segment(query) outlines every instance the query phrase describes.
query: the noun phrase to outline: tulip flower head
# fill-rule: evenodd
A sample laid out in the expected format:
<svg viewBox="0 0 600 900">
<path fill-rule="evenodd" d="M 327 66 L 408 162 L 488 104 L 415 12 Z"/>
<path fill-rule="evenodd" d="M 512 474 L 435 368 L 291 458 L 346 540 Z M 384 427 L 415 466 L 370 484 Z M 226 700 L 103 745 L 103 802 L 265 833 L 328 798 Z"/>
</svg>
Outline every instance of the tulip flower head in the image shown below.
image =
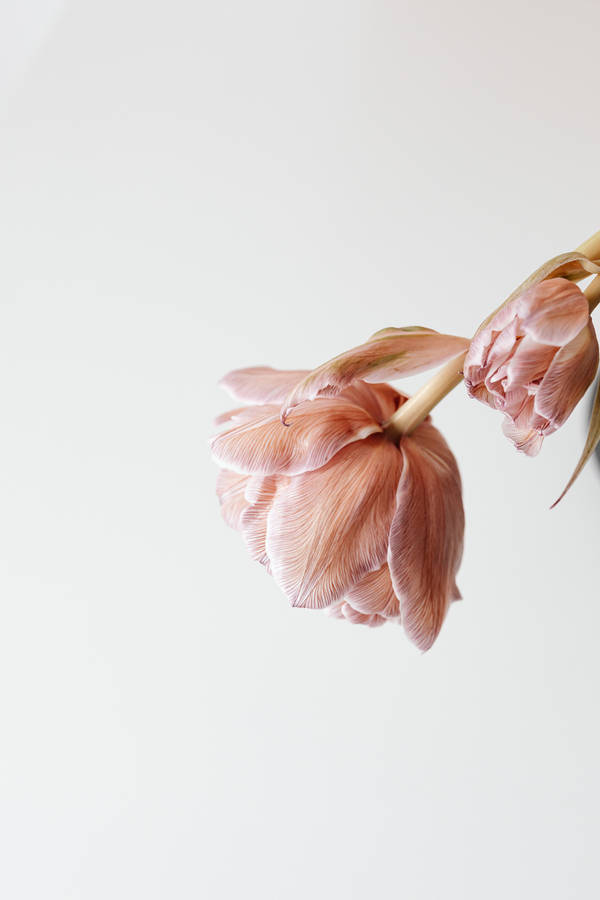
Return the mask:
<svg viewBox="0 0 600 900">
<path fill-rule="evenodd" d="M 225 521 L 242 534 L 252 557 L 265 566 L 294 607 L 323 610 L 354 623 L 375 626 L 390 621 L 401 622 L 410 639 L 424 651 L 433 645 L 452 601 L 461 598 L 455 581 L 462 554 L 464 523 L 460 476 L 455 458 L 439 431 L 426 419 L 412 434 L 394 438 L 385 425 L 408 398 L 385 383 L 369 383 L 354 376 L 347 358 L 362 359 L 365 345 L 344 355 L 343 387 L 335 380 L 336 360 L 329 375 L 258 368 L 232 372 L 221 382 L 238 399 L 249 404 L 219 418 L 226 428 L 211 441 L 214 459 L 223 467 L 218 479 L 217 491 Z M 434 333 L 438 357 L 448 358 L 464 347 L 467 341 Z M 286 425 L 281 421 L 282 403 Z"/>
<path fill-rule="evenodd" d="M 578 286 L 564 278 L 556 277 L 542 281 L 505 305 L 478 331 L 470 345 L 464 364 L 465 383 L 469 395 L 504 413 L 503 431 L 518 449 L 531 456 L 538 454 L 545 437 L 557 430 L 567 419 L 592 382 L 598 366 L 598 343 L 590 315 L 588 301 Z"/>
<path fill-rule="evenodd" d="M 294 607 L 322 610 L 352 623 L 378 626 L 390 621 L 401 623 L 408 637 L 423 651 L 432 647 L 452 602 L 461 598 L 455 580 L 462 556 L 464 523 L 460 474 L 455 458 L 428 414 L 464 378 L 469 395 L 504 413 L 503 431 L 520 451 L 535 457 L 546 437 L 561 427 L 588 389 L 598 369 L 599 348 L 590 313 L 600 302 L 600 231 L 577 248 L 554 257 L 535 270 L 480 327 L 471 341 L 418 326 L 382 329 L 363 344 L 337 356 L 313 370 L 282 370 L 260 367 L 231 371 L 221 383 L 242 405 L 216 419 L 225 428 L 211 440 L 213 456 L 221 468 L 216 488 L 225 521 L 242 534 L 251 556 L 265 567 Z M 600 387 L 593 406 L 587 440 L 576 468 L 558 501 L 567 493 L 600 442 Z M 386 382 L 433 368 L 440 369 L 411 399 Z M 596 276 L 583 293 L 575 282 Z"/>
</svg>

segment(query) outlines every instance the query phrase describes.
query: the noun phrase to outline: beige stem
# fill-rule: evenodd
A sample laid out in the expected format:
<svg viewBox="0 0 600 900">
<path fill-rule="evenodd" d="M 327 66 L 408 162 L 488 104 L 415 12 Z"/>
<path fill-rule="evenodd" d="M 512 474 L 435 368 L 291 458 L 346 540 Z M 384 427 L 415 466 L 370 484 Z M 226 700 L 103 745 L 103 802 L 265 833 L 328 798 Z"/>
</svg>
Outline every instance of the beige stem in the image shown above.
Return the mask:
<svg viewBox="0 0 600 900">
<path fill-rule="evenodd" d="M 595 259 L 600 257 L 600 230 L 593 235 L 577 247 L 576 250 L 589 259 Z"/>
<path fill-rule="evenodd" d="M 432 409 L 452 390 L 463 380 L 463 368 L 466 351 L 445 364 L 435 375 L 394 414 L 386 424 L 385 433 L 396 442 L 402 434 L 410 434 L 427 416 Z M 591 259 L 600 259 L 600 230 L 578 247 L 577 251 Z M 590 313 L 600 302 L 600 276 L 596 276 L 584 291 L 590 306 Z"/>
<path fill-rule="evenodd" d="M 432 409 L 454 388 L 463 380 L 462 366 L 466 355 L 466 351 L 445 364 L 436 374 L 393 415 L 386 425 L 385 434 L 396 443 L 402 434 L 410 434 L 427 416 Z"/>
</svg>

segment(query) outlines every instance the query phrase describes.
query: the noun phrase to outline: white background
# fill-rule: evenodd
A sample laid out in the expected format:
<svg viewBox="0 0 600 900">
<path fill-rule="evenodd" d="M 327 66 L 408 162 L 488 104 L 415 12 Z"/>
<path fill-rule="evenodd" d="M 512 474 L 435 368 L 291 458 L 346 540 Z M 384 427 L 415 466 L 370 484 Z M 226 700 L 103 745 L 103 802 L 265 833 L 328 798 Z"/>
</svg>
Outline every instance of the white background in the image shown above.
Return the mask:
<svg viewBox="0 0 600 900">
<path fill-rule="evenodd" d="M 586 409 L 580 409 L 534 461 L 518 455 L 500 433 L 500 418 L 457 390 L 434 415 L 460 461 L 467 514 L 466 550 L 459 580 L 465 602 L 455 605 L 433 651 L 422 656 L 393 625 L 371 631 L 291 608 L 220 518 L 206 443 L 213 415 L 228 407 L 214 383 L 229 368 L 245 365 L 313 366 L 387 325 L 421 324 L 466 335 L 537 265 L 600 229 L 598 89 L 598 3 L 426 2 L 101 0 L 21 2 L 4 8 L 0 158 L 0 893 L 11 900 L 202 898 L 476 900 L 597 898 L 600 784 L 598 551 L 600 478 L 594 462 L 558 510 L 548 510 L 575 465 L 584 438 Z"/>
</svg>

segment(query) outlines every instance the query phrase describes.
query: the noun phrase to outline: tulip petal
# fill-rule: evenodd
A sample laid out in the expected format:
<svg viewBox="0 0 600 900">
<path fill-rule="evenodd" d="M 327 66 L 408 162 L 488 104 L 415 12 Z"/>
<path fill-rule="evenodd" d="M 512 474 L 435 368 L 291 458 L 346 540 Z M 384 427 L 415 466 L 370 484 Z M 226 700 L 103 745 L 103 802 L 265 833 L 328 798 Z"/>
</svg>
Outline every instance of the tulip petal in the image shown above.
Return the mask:
<svg viewBox="0 0 600 900">
<path fill-rule="evenodd" d="M 561 254 L 549 260 L 543 264 L 522 282 L 497 309 L 488 316 L 479 327 L 478 333 L 484 329 L 498 313 L 516 300 L 528 290 L 539 284 L 543 281 L 555 277 L 564 277 L 573 282 L 585 277 L 589 274 L 600 274 L 600 268 L 595 261 L 591 261 L 579 251 L 575 251 Z"/>
<path fill-rule="evenodd" d="M 517 339 L 518 321 L 514 319 L 499 333 L 494 335 L 494 339 L 488 354 L 487 365 L 487 374 L 485 378 L 485 385 L 490 394 L 497 397 L 503 397 L 504 391 L 502 383 L 506 375 L 507 368 L 516 349 Z"/>
<path fill-rule="evenodd" d="M 564 277 L 574 281 L 593 273 L 600 274 L 600 268 L 578 251 L 561 254 L 549 260 L 537 269 L 515 289 L 503 303 L 482 322 L 472 340 L 464 364 L 464 371 L 468 392 L 473 396 L 469 390 L 469 383 L 476 387 L 482 379 L 479 369 L 486 366 L 486 358 L 489 347 L 493 339 L 493 331 L 501 331 L 512 318 L 522 295 L 543 282 L 554 277 Z"/>
<path fill-rule="evenodd" d="M 334 396 L 358 379 L 373 382 L 377 382 L 423 371 L 439 365 L 457 355 L 468 347 L 469 341 L 463 337 L 441 334 L 430 329 L 416 327 L 412 328 L 388 328 L 376 333 L 367 342 L 341 354 L 314 370 L 295 386 L 284 402 L 282 416 L 284 421 L 292 408 L 305 401 L 320 396 Z"/>
<path fill-rule="evenodd" d="M 536 456 L 541 448 L 544 436 L 555 430 L 546 419 L 537 413 L 535 407 L 535 396 L 531 395 L 522 406 L 518 414 L 514 417 L 507 415 L 502 426 L 503 433 L 514 445 L 516 449 L 530 456 Z"/>
<path fill-rule="evenodd" d="M 383 616 L 376 614 L 364 614 L 357 610 L 349 603 L 346 602 L 341 607 L 341 614 L 345 619 L 354 624 L 360 624 L 375 627 L 385 624 L 386 620 Z"/>
<path fill-rule="evenodd" d="M 551 278 L 528 290 L 518 300 L 518 315 L 526 332 L 538 342 L 558 347 L 570 342 L 585 326 L 589 317 L 589 303 L 578 286 L 563 278 Z"/>
<path fill-rule="evenodd" d="M 263 565 L 270 569 L 269 559 L 266 550 L 266 538 L 267 518 L 279 485 L 286 480 L 284 476 L 274 476 L 254 476 L 249 479 L 245 493 L 246 497 L 250 504 L 243 512 L 241 518 L 241 530 L 251 557 Z"/>
<path fill-rule="evenodd" d="M 227 411 L 215 417 L 214 424 L 218 426 L 230 422 L 238 424 L 245 422 L 253 421 L 256 417 L 256 406 L 246 406 Z"/>
<path fill-rule="evenodd" d="M 517 336 L 518 324 L 515 319 L 516 300 L 512 300 L 498 310 L 486 325 L 480 327 L 471 342 L 464 361 L 463 368 L 466 388 L 469 396 L 483 401 L 494 407 L 493 390 L 491 393 L 488 383 L 490 373 L 495 373 L 502 365 L 507 363 L 514 348 L 514 341 Z M 485 382 L 485 393 L 482 387 Z"/>
<path fill-rule="evenodd" d="M 535 387 L 537 391 L 537 385 L 541 380 L 549 367 L 556 352 L 556 347 L 541 344 L 528 335 L 519 341 L 515 351 L 507 366 L 507 386 L 509 390 L 511 385 L 517 385 L 525 387 Z"/>
<path fill-rule="evenodd" d="M 358 380 L 342 391 L 338 396 L 366 410 L 376 422 L 382 425 L 387 422 L 400 406 L 409 398 L 405 395 L 401 394 L 387 383 L 375 383 L 371 384 Z"/>
<path fill-rule="evenodd" d="M 543 442 L 543 435 L 537 430 L 533 428 L 522 428 L 516 425 L 513 420 L 507 418 L 503 423 L 502 428 L 504 434 L 514 445 L 517 450 L 524 453 L 529 456 L 533 457 L 538 455 L 541 449 Z"/>
<path fill-rule="evenodd" d="M 279 370 L 265 366 L 258 366 L 234 370 L 225 375 L 219 383 L 232 397 L 245 403 L 258 404 L 281 403 L 296 384 L 309 374 L 309 370 Z"/>
<path fill-rule="evenodd" d="M 342 610 L 346 602 L 342 599 L 323 609 L 324 614 L 329 617 L 339 619 L 343 619 L 344 617 Z"/>
<path fill-rule="evenodd" d="M 424 423 L 409 437 L 403 437 L 399 443 L 404 463 L 397 493 L 397 504 L 390 534 L 388 563 L 395 592 L 399 598 L 402 622 L 409 637 L 421 650 L 429 649 L 437 637 L 451 601 L 457 597 L 455 578 L 462 556 L 464 527 L 464 515 L 461 493 L 461 482 L 456 460 L 442 436 L 432 424 Z"/>
<path fill-rule="evenodd" d="M 495 396 L 496 408 L 500 411 L 504 412 L 508 417 L 514 420 L 521 415 L 525 406 L 532 395 L 526 388 L 517 385 L 513 387 L 507 387 L 504 396 L 501 397 Z"/>
<path fill-rule="evenodd" d="M 296 474 L 321 467 L 346 445 L 383 430 L 365 410 L 341 398 L 333 400 L 324 398 L 305 405 L 294 414 L 287 427 L 281 424 L 278 407 L 265 405 L 249 408 L 251 419 L 217 435 L 211 441 L 213 455 L 218 462 L 235 471 L 251 474 Z"/>
<path fill-rule="evenodd" d="M 235 529 L 240 530 L 242 516 L 249 504 L 244 493 L 250 477 L 224 469 L 220 469 L 218 474 L 216 491 L 221 507 L 221 512 L 226 524 Z"/>
<path fill-rule="evenodd" d="M 402 457 L 395 445 L 381 436 L 376 435 L 344 447 L 326 466 L 290 479 L 277 493 L 268 517 L 266 546 L 274 578 L 294 607 L 324 608 L 336 602 L 365 575 L 385 562 L 390 527 L 394 509 L 396 489 L 402 466 Z"/>
<path fill-rule="evenodd" d="M 363 381 L 356 381 L 347 388 L 343 390 L 339 396 L 360 407 L 368 412 L 377 423 L 382 424 L 388 421 L 401 404 L 409 398 L 405 395 L 401 394 L 390 385 L 386 383 L 379 383 L 369 384 Z M 213 420 L 216 426 L 230 422 L 240 423 L 254 420 L 256 416 L 256 405 L 240 407 L 220 414 Z"/>
<path fill-rule="evenodd" d="M 556 429 L 564 423 L 593 381 L 598 365 L 599 354 L 597 337 L 592 323 L 588 315 L 588 324 L 576 337 L 557 352 L 541 383 L 535 399 L 535 409 L 538 414 L 548 419 Z"/>
<path fill-rule="evenodd" d="M 368 616 L 376 613 L 385 618 L 396 618 L 400 616 L 399 602 L 392 585 L 389 569 L 387 563 L 380 568 L 366 575 L 347 592 L 347 600 L 355 610 Z"/>
<path fill-rule="evenodd" d="M 494 409 L 496 408 L 496 395 L 489 392 L 487 388 L 483 382 L 475 382 L 465 378 L 465 384 L 468 396 L 473 399 L 475 399 L 489 406 Z"/>
</svg>

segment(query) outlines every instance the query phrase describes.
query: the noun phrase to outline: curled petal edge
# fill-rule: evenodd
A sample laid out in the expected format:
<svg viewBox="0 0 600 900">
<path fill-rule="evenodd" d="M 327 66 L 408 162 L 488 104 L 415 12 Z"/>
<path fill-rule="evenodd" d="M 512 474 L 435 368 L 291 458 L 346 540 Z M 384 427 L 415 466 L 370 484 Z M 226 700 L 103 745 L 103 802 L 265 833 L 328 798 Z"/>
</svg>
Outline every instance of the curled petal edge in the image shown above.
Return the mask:
<svg viewBox="0 0 600 900">
<path fill-rule="evenodd" d="M 387 328 L 377 332 L 367 341 L 333 358 L 315 369 L 296 384 L 283 403 L 281 417 L 284 425 L 291 410 L 302 402 L 320 397 L 331 397 L 336 396 L 355 381 L 378 382 L 418 373 L 438 366 L 467 349 L 470 341 L 464 337 L 444 334 L 417 325 L 403 328 Z"/>
</svg>

